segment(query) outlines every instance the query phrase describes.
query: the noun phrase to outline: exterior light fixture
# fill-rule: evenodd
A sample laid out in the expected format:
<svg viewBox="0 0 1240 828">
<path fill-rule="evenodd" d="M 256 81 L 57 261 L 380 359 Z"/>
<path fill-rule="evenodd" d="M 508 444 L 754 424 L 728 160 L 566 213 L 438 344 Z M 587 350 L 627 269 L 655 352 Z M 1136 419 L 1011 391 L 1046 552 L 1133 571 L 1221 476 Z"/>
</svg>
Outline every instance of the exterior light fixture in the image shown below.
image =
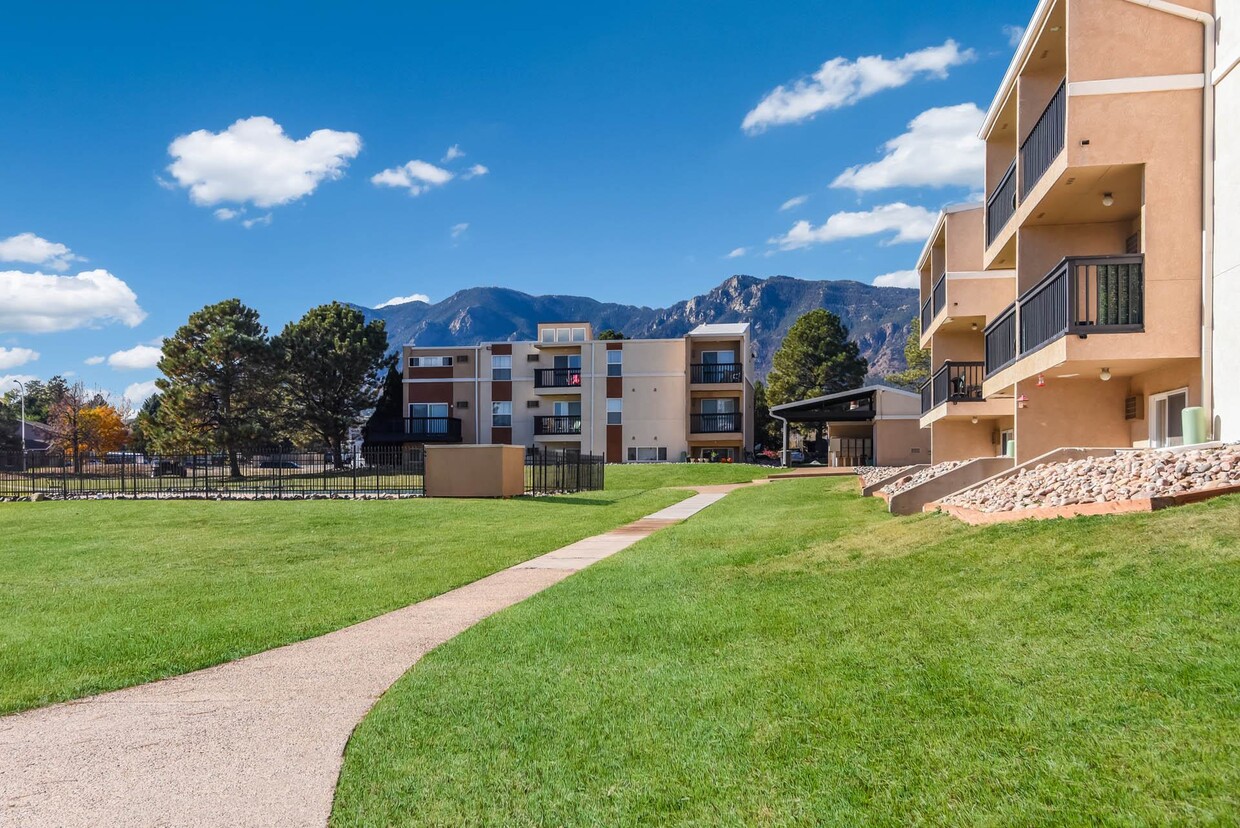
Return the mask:
<svg viewBox="0 0 1240 828">
<path fill-rule="evenodd" d="M 1109 207 L 1113 206 L 1114 202 L 1113 194 L 1109 192 L 1103 194 L 1102 203 L 1104 207 Z"/>
<path fill-rule="evenodd" d="M 1103 367 L 1100 372 L 1100 377 L 1101 381 L 1106 382 L 1111 380 L 1112 375 L 1109 368 Z"/>
<path fill-rule="evenodd" d="M 971 324 L 971 330 L 976 331 L 977 331 L 979 326 L 976 322 L 975 322 Z"/>
<path fill-rule="evenodd" d="M 971 423 L 976 425 L 979 421 L 978 417 L 975 416 L 971 418 Z"/>
<path fill-rule="evenodd" d="M 1044 387 L 1046 384 L 1046 380 L 1044 374 L 1039 374 L 1037 378 L 1036 387 Z"/>
<path fill-rule="evenodd" d="M 1029 399 L 1026 395 L 1022 394 L 1017 398 L 1018 407 L 1023 409 L 1028 407 L 1028 399 Z"/>
</svg>

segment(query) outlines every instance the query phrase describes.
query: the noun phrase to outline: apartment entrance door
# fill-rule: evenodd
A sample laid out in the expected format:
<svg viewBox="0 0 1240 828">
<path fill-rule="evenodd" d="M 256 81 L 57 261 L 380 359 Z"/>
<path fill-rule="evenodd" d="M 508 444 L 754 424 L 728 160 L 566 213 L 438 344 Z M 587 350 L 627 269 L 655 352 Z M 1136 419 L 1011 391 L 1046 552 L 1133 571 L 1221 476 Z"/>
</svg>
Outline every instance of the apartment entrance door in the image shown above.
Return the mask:
<svg viewBox="0 0 1240 828">
<path fill-rule="evenodd" d="M 414 421 L 413 425 L 413 433 L 431 435 L 448 433 L 449 403 L 413 403 L 409 406 L 410 416 Z"/>
<path fill-rule="evenodd" d="M 1154 447 L 1168 447 L 1184 445 L 1182 413 L 1188 406 L 1188 388 L 1160 394 L 1152 395 L 1150 399 L 1151 423 L 1150 443 Z"/>
</svg>

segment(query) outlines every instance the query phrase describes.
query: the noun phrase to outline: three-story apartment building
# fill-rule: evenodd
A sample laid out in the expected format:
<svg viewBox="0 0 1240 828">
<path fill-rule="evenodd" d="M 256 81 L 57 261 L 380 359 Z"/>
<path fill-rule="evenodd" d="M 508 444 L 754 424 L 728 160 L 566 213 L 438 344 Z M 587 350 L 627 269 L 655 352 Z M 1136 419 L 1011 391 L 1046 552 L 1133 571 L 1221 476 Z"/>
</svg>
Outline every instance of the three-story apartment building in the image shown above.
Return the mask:
<svg viewBox="0 0 1240 828">
<path fill-rule="evenodd" d="M 468 347 L 404 347 L 405 418 L 368 434 L 369 441 L 399 442 L 415 450 L 428 443 L 503 443 L 604 455 L 608 462 L 656 462 L 696 458 L 742 461 L 753 449 L 753 366 L 748 323 L 701 325 L 681 339 L 598 340 L 587 322 L 539 324 L 535 341 L 486 343 Z"/>
</svg>

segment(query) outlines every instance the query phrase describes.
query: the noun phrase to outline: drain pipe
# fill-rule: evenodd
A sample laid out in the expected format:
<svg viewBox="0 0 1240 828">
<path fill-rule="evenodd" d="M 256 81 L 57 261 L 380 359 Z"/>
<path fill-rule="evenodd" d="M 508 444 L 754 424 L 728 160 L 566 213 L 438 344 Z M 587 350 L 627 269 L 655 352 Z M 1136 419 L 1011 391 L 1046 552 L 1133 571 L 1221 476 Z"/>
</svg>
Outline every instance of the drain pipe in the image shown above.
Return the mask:
<svg viewBox="0 0 1240 828">
<path fill-rule="evenodd" d="M 1214 430 L 1213 357 L 1214 325 L 1214 269 L 1213 260 L 1214 226 L 1214 160 L 1215 138 L 1214 86 L 1226 76 L 1226 72 L 1214 78 L 1216 59 L 1216 19 L 1210 14 L 1162 0 L 1124 0 L 1126 2 L 1199 23 L 1203 26 L 1204 56 L 1202 163 L 1202 343 L 1202 406 L 1208 418 L 1207 440 L 1212 439 Z"/>
<path fill-rule="evenodd" d="M 789 451 L 788 447 L 789 435 L 789 421 L 785 418 L 777 414 L 771 413 L 772 417 L 782 422 L 782 447 L 780 455 L 780 461 L 781 467 L 788 467 L 788 457 Z"/>
</svg>

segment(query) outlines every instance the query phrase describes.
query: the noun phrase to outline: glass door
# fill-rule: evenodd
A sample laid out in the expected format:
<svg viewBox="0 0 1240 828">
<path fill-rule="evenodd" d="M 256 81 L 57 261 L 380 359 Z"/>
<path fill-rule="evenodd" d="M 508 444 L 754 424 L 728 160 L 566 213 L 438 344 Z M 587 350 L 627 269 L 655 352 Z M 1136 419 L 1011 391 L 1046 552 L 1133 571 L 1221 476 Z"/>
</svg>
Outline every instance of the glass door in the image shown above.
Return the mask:
<svg viewBox="0 0 1240 828">
<path fill-rule="evenodd" d="M 1170 447 L 1184 445 L 1182 412 L 1188 407 L 1188 389 L 1181 389 L 1177 391 L 1151 396 L 1151 410 L 1152 414 L 1150 442 L 1153 447 Z"/>
<path fill-rule="evenodd" d="M 409 407 L 412 420 L 411 431 L 416 434 L 430 434 L 435 435 L 446 434 L 448 430 L 449 404 L 445 403 L 412 403 Z"/>
</svg>

